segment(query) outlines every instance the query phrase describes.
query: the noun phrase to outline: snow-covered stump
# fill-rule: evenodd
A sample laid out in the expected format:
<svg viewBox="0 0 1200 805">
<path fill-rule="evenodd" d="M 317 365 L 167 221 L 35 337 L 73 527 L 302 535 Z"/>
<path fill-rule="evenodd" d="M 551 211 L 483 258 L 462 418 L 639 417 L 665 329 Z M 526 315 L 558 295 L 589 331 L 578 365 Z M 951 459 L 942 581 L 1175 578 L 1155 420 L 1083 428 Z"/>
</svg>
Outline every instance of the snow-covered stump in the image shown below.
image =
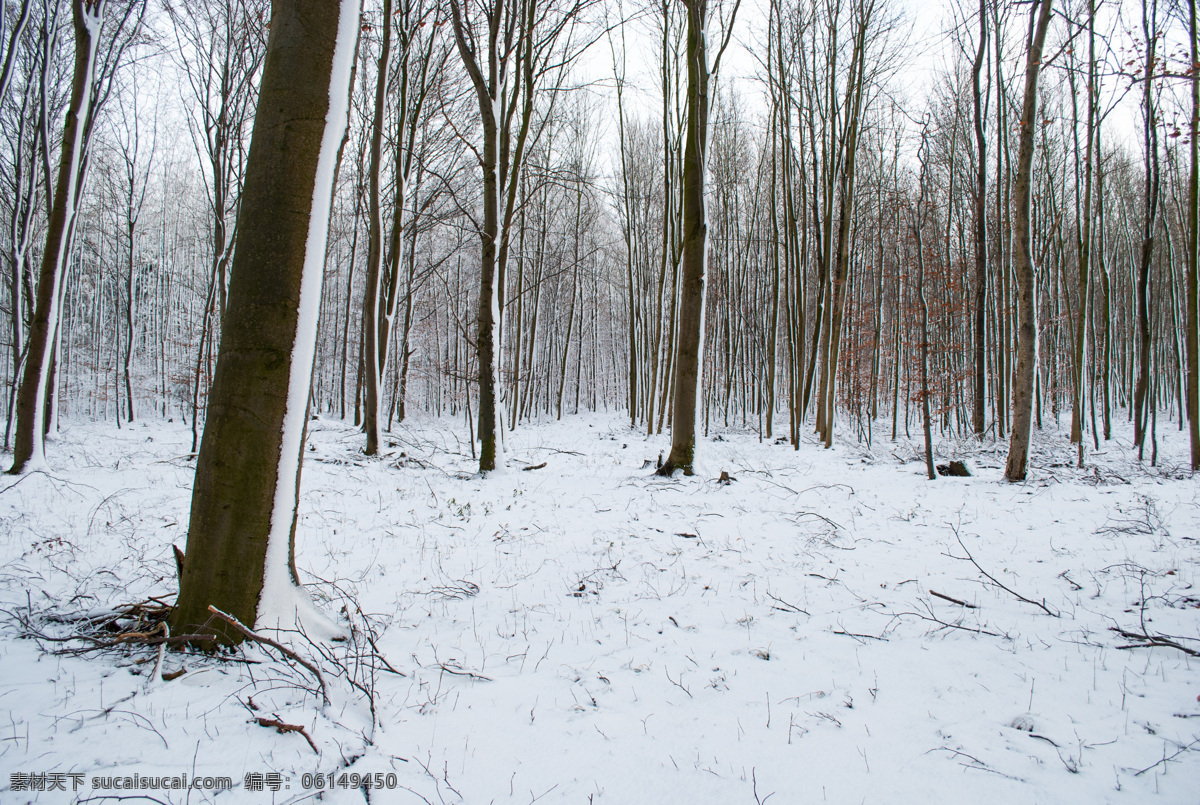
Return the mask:
<svg viewBox="0 0 1200 805">
<path fill-rule="evenodd" d="M 231 272 L 229 301 L 197 469 L 180 594 L 170 623 L 174 632 L 207 628 L 228 643 L 240 642 L 242 634 L 209 623 L 211 605 L 259 628 L 295 625 L 311 607 L 297 587 L 292 545 L 332 191 L 348 117 L 349 91 L 359 18 L 360 0 L 292 0 L 275 4 L 239 219 L 239 242 Z"/>
</svg>

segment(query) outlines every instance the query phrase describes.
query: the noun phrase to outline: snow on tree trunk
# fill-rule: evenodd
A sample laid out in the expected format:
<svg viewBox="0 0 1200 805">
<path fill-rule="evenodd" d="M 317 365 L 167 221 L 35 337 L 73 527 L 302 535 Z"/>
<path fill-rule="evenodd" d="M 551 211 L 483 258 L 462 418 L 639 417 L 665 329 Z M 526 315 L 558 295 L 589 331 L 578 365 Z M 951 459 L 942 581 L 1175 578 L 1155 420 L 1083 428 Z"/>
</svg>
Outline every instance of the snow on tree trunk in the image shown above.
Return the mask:
<svg viewBox="0 0 1200 805">
<path fill-rule="evenodd" d="M 239 243 L 231 271 L 229 300 L 198 463 L 180 594 L 171 622 L 176 634 L 206 628 L 224 642 L 237 643 L 242 637 L 207 624 L 209 604 L 261 628 L 304 624 L 310 635 L 321 626 L 309 601 L 297 585 L 293 547 L 307 409 L 315 351 L 322 277 L 334 180 L 348 119 L 349 91 L 359 25 L 360 0 L 286 0 L 275 4 L 238 225 Z"/>
<path fill-rule="evenodd" d="M 73 0 L 73 22 L 76 52 L 71 97 L 64 128 L 62 151 L 41 266 L 34 317 L 30 324 L 26 359 L 17 399 L 17 425 L 11 474 L 21 474 L 45 467 L 44 430 L 48 389 L 51 380 L 65 271 L 80 194 L 77 189 L 82 182 L 87 129 L 82 120 L 92 106 L 94 86 L 93 77 L 105 5 L 102 1 L 87 4 L 82 0 Z"/>
</svg>

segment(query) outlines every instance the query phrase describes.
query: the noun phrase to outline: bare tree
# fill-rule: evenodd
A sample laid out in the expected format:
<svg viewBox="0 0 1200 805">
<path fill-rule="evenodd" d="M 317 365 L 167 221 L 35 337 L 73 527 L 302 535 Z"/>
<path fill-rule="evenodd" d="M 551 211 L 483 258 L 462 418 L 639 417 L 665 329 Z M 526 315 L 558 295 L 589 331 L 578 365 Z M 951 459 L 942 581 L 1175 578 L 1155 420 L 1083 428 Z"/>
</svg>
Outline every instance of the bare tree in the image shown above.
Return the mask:
<svg viewBox="0 0 1200 805">
<path fill-rule="evenodd" d="M 830 136 L 832 141 L 826 147 L 835 152 L 830 157 L 838 167 L 827 172 L 825 234 L 827 271 L 830 282 L 828 293 L 831 303 L 822 334 L 821 363 L 821 380 L 818 387 L 817 414 L 817 430 L 827 448 L 832 445 L 835 413 L 837 370 L 848 285 L 851 226 L 854 208 L 857 156 L 866 86 L 868 33 L 875 10 L 875 0 L 857 0 L 854 6 L 854 43 L 841 112 L 845 116 L 840 131 Z M 835 180 L 838 198 L 836 253 L 831 253 L 828 248 L 834 234 L 834 222 L 832 214 Z M 829 117 L 836 121 L 837 113 L 836 101 L 831 93 Z M 830 72 L 836 63 L 831 56 Z"/>
<path fill-rule="evenodd" d="M 258 99 L 258 81 L 266 44 L 266 17 L 269 12 L 269 0 L 212 0 L 204 2 L 164 1 L 164 8 L 171 21 L 178 47 L 178 56 L 192 97 L 188 101 L 190 130 L 196 153 L 204 167 L 202 172 L 210 214 L 209 282 L 198 341 L 192 398 L 193 452 L 197 449 L 200 430 L 202 369 L 206 352 L 211 356 L 212 346 L 227 305 L 227 272 L 236 241 L 236 223 L 244 173 L 249 123 Z"/>
<path fill-rule="evenodd" d="M 135 418 L 135 397 L 131 378 L 135 335 L 136 304 L 135 287 L 140 286 L 138 260 L 138 227 L 145 201 L 155 155 L 158 119 L 157 110 L 151 122 L 151 131 L 148 144 L 142 129 L 146 123 L 140 118 L 138 88 L 135 82 L 130 88 L 130 96 L 114 126 L 118 161 L 119 216 L 125 240 L 123 254 L 125 265 L 124 294 L 124 353 L 121 357 L 123 378 L 125 390 L 127 421 L 132 423 Z"/>
<path fill-rule="evenodd" d="M 972 407 L 972 427 L 975 434 L 982 437 L 985 429 L 985 414 L 987 387 L 986 316 L 988 262 L 987 219 L 987 159 L 986 120 L 991 93 L 981 86 L 981 77 L 989 51 L 988 46 L 989 23 L 986 4 L 988 0 L 979 0 L 979 44 L 972 67 L 972 88 L 976 157 L 976 174 L 973 194 L 974 218 L 974 304 L 973 317 L 974 381 Z"/>
<path fill-rule="evenodd" d="M 1136 283 L 1137 351 L 1137 377 L 1133 397 L 1134 441 L 1140 460 L 1143 456 L 1146 432 L 1152 415 L 1150 398 L 1151 384 L 1152 336 L 1150 321 L 1150 279 L 1158 220 L 1160 181 L 1158 130 L 1159 126 L 1155 71 L 1160 69 L 1157 48 L 1159 38 L 1157 0 L 1142 0 L 1142 28 L 1145 56 L 1142 79 L 1142 134 L 1144 153 L 1144 208 L 1141 249 Z"/>
<path fill-rule="evenodd" d="M 170 625 L 178 633 L 206 630 L 230 645 L 242 641 L 243 634 L 210 624 L 209 605 L 259 627 L 297 621 L 304 599 L 298 595 L 293 543 L 332 192 L 346 128 L 359 22 L 360 0 L 276 0 L 274 8 L 239 217 L 239 245 L 232 264 L 229 302 L 197 470 L 180 592 Z"/>
<path fill-rule="evenodd" d="M 13 75 L 13 70 L 22 36 L 29 20 L 32 0 L 21 0 L 17 12 L 17 17 L 13 22 L 12 29 L 9 33 L 7 45 L 3 52 L 3 66 L 0 70 L 0 104 L 7 98 Z M 8 5 L 6 3 L 0 11 L 0 42 L 2 42 L 5 28 L 9 22 L 7 14 Z"/>
<path fill-rule="evenodd" d="M 1196 0 L 1188 0 L 1188 18 L 1189 52 L 1192 65 L 1189 80 L 1191 111 L 1189 126 L 1189 146 L 1190 154 L 1186 243 L 1187 286 L 1186 297 L 1187 312 L 1185 316 L 1187 360 L 1187 405 L 1188 413 L 1191 469 L 1193 473 L 1200 471 L 1200 342 L 1198 278 L 1200 262 L 1200 68 L 1200 50 L 1198 44 Z"/>
<path fill-rule="evenodd" d="M 702 362 L 705 306 L 705 291 L 708 236 L 705 206 L 705 180 L 709 139 L 710 79 L 718 72 L 721 58 L 730 41 L 740 1 L 736 0 L 724 28 L 721 44 L 710 67 L 707 39 L 709 21 L 707 0 L 687 0 L 688 27 L 687 42 L 687 112 L 684 142 L 682 185 L 683 218 L 682 225 L 682 271 L 679 302 L 679 328 L 676 345 L 674 392 L 672 400 L 672 444 L 670 452 L 658 473 L 669 477 L 677 468 L 687 475 L 694 474 L 697 408 Z"/>
<path fill-rule="evenodd" d="M 126 54 L 139 35 L 146 11 L 146 0 L 109 7 L 105 0 L 73 0 L 73 24 L 76 51 L 71 99 L 64 128 L 62 152 L 43 254 L 35 312 L 31 325 L 23 375 L 17 398 L 17 425 L 11 474 L 20 474 L 45 464 L 45 417 L 54 374 L 55 344 L 58 337 L 62 294 L 73 231 L 88 164 L 88 150 L 97 115 L 112 92 L 114 78 Z"/>
<path fill-rule="evenodd" d="M 1086 91 L 1087 95 L 1084 158 L 1084 192 L 1080 216 L 1082 220 L 1077 247 L 1078 259 L 1078 296 L 1075 326 L 1071 439 L 1077 446 L 1079 468 L 1084 466 L 1083 430 L 1086 339 L 1086 324 L 1088 320 L 1091 283 L 1091 268 L 1093 233 L 1093 186 L 1097 116 L 1097 67 L 1095 45 L 1095 0 L 1089 0 L 1088 17 L 1088 57 Z M 1077 138 L 1075 152 L 1077 160 L 1079 155 Z M 1073 71 L 1070 84 L 1074 85 Z"/>
<path fill-rule="evenodd" d="M 560 75 L 581 47 L 574 29 L 593 0 L 451 0 L 451 20 L 458 51 L 478 103 L 483 140 L 482 147 L 474 149 L 483 175 L 482 221 L 474 222 L 481 239 L 480 285 L 476 334 L 479 386 L 478 438 L 480 442 L 479 465 L 482 472 L 493 470 L 503 463 L 499 433 L 504 419 L 499 410 L 502 294 L 517 199 L 527 151 L 539 132 L 533 124 L 535 108 L 544 80 L 553 73 Z"/>
<path fill-rule="evenodd" d="M 366 435 L 366 455 L 376 455 L 379 449 L 382 384 L 387 371 L 393 325 L 399 300 L 401 268 L 411 277 L 414 264 L 403 260 L 407 253 L 415 259 L 414 246 L 404 238 L 410 223 L 406 219 L 413 172 L 421 158 L 418 152 L 430 91 L 447 58 L 433 33 L 439 26 L 437 6 L 422 0 L 400 0 L 400 7 L 392 11 L 392 0 L 384 0 L 380 52 L 377 64 L 376 88 L 369 149 L 368 204 L 369 210 L 367 271 L 364 304 L 364 407 L 363 424 Z M 391 235 L 387 250 L 384 246 L 383 204 L 381 198 L 382 143 L 389 84 L 396 84 L 396 125 L 392 179 L 393 187 Z M 390 74 L 393 27 L 398 41 L 395 77 Z"/>
<path fill-rule="evenodd" d="M 913 216 L 912 227 L 917 266 L 916 291 L 921 309 L 920 342 L 920 386 L 924 455 L 928 480 L 936 480 L 937 476 L 933 458 L 932 443 L 929 374 L 929 309 L 925 286 L 925 248 L 923 234 L 926 223 L 926 212 L 928 189 L 928 148 L 929 121 L 927 117 L 923 123 L 918 158 L 919 163 L 918 196 Z"/>
<path fill-rule="evenodd" d="M 1020 481 L 1026 478 L 1032 420 L 1037 353 L 1037 331 L 1035 278 L 1031 248 L 1030 215 L 1031 178 L 1035 136 L 1039 120 L 1037 114 L 1038 79 L 1042 61 L 1042 54 L 1051 13 L 1052 0 L 1037 0 L 1031 7 L 1024 94 L 1021 116 L 1017 164 L 1013 192 L 1014 266 L 1018 285 L 1017 364 L 1013 380 L 1011 441 L 1005 476 L 1010 481 Z"/>
<path fill-rule="evenodd" d="M 4 87 L 10 87 L 13 79 L 18 76 L 21 84 L 19 105 L 11 103 L 12 114 L 6 116 L 4 129 L 11 153 L 5 167 L 4 190 L 8 201 L 6 258 L 9 264 L 9 306 L 12 366 L 4 440 L 6 450 L 11 443 L 15 411 L 15 398 L 20 383 L 25 357 L 27 323 L 34 311 L 33 250 L 51 182 L 49 174 L 49 154 L 52 120 L 58 113 L 58 59 L 54 58 L 58 48 L 60 3 L 42 2 L 36 28 L 31 30 L 27 19 L 14 25 L 5 59 Z M 29 6 L 25 3 L 20 14 L 27 17 Z M 29 30 L 29 34 L 23 42 L 18 34 Z M 0 96 L 0 109 L 5 98 Z"/>
</svg>

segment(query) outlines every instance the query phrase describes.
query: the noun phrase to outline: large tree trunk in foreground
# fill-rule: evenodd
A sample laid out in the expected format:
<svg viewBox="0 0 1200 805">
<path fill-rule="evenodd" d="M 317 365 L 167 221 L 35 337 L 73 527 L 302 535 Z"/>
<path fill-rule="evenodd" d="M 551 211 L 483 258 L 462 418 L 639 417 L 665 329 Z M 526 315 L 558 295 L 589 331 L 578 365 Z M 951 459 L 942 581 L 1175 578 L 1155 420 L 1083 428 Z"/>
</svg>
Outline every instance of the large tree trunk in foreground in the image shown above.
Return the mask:
<svg viewBox="0 0 1200 805">
<path fill-rule="evenodd" d="M 1035 281 L 1030 242 L 1030 198 L 1032 163 L 1037 122 L 1037 88 L 1043 48 L 1051 12 L 1052 0 L 1041 0 L 1035 29 L 1029 41 L 1024 98 L 1020 128 L 1018 158 L 1014 187 L 1014 245 L 1013 254 L 1018 294 L 1017 366 L 1014 374 L 1012 398 L 1013 414 L 1010 447 L 1005 476 L 1010 481 L 1024 480 L 1026 476 L 1031 431 L 1036 365 L 1036 310 Z"/>
<path fill-rule="evenodd" d="M 242 636 L 207 623 L 211 604 L 248 624 L 256 621 L 260 627 L 292 623 L 303 600 L 297 593 L 292 546 L 332 190 L 348 115 L 349 91 L 359 19 L 359 0 L 275 0 L 238 226 L 239 242 L 231 272 L 229 300 L 198 463 L 180 593 L 170 624 L 176 634 L 206 629 L 224 643 L 238 643 Z"/>
</svg>

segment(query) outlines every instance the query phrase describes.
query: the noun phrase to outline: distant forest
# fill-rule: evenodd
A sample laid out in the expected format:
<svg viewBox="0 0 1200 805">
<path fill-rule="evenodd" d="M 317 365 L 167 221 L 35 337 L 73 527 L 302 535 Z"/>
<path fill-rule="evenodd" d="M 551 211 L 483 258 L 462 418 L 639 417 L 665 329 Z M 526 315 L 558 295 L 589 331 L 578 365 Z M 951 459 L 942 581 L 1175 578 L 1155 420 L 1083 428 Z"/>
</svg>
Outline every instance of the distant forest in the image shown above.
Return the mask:
<svg viewBox="0 0 1200 805">
<path fill-rule="evenodd" d="M 366 453 L 379 451 L 381 435 L 415 413 L 460 418 L 487 471 L 502 453 L 503 432 L 530 420 L 596 410 L 618 411 L 644 433 L 750 427 L 767 439 L 874 442 L 898 437 L 1012 439 L 1008 478 L 1024 478 L 1030 428 L 1067 428 L 1081 462 L 1130 419 L 1139 456 L 1154 462 L 1158 432 L 1190 427 L 1192 470 L 1200 466 L 1200 417 L 1197 410 L 1197 111 L 1200 107 L 1195 2 L 947 2 L 942 30 L 917 30 L 894 0 L 619 2 L 586 0 L 366 0 L 359 27 L 346 135 L 338 159 L 320 294 L 309 412 L 362 424 Z M 21 410 L 33 452 L 62 417 L 109 420 L 118 428 L 148 417 L 184 420 L 200 442 L 230 301 L 231 270 L 246 221 L 239 217 L 272 14 L 267 0 L 5 0 L 0 38 L 0 236 L 4 445 L 21 453 Z M 668 467 L 692 469 L 686 433 L 677 433 Z M 921 98 L 908 92 L 917 65 L 931 65 Z"/>
</svg>

